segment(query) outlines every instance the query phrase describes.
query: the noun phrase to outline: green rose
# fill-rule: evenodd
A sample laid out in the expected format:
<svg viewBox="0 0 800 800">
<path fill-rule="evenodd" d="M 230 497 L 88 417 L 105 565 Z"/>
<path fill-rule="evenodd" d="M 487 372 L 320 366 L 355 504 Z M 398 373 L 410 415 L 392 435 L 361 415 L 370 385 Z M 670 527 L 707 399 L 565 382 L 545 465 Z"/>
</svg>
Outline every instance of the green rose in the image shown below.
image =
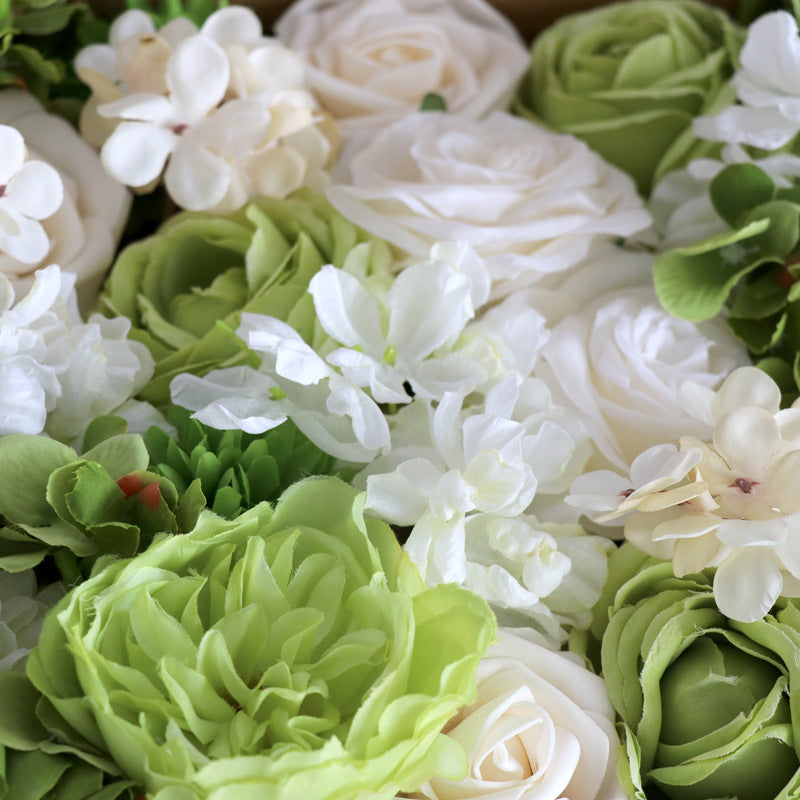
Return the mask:
<svg viewBox="0 0 800 800">
<path fill-rule="evenodd" d="M 610 697 L 620 719 L 628 770 L 621 776 L 630 796 L 640 800 L 668 797 L 674 800 L 705 800 L 709 798 L 786 799 L 800 794 L 800 712 L 795 703 L 800 681 L 800 610 L 793 603 L 784 601 L 762 620 L 746 624 L 727 619 L 716 607 L 713 596 L 713 571 L 676 579 L 670 564 L 644 554 L 627 544 L 609 559 L 609 579 L 591 632 L 601 640 L 602 672 Z"/>
<path fill-rule="evenodd" d="M 655 288 L 664 307 L 673 315 L 694 321 L 710 320 L 727 307 L 726 322 L 736 336 L 745 343 L 757 363 L 780 385 L 787 405 L 796 398 L 800 384 L 800 227 L 800 187 L 777 188 L 769 176 L 752 163 L 726 166 L 710 183 L 709 193 L 714 209 L 731 229 L 706 240 L 661 254 L 654 263 Z"/>
<path fill-rule="evenodd" d="M 693 158 L 714 154 L 721 146 L 696 140 L 690 127 L 694 116 L 712 113 L 734 102 L 735 92 L 728 84 L 744 34 L 723 12 L 696 0 L 633 0 L 562 18 L 538 37 L 533 43 L 531 68 L 522 82 L 515 105 L 515 112 L 581 138 L 607 160 L 629 173 L 645 195 L 666 172 L 683 166 Z"/>
<path fill-rule="evenodd" d="M 156 361 L 155 374 L 139 396 L 161 406 L 169 401 L 169 383 L 175 375 L 187 371 L 201 376 L 211 370 L 245 362 L 247 355 L 240 340 L 231 332 L 238 328 L 242 311 L 280 318 L 292 326 L 310 343 L 318 330 L 312 297 L 307 292 L 309 281 L 323 265 L 330 263 L 363 276 L 378 273 L 387 277 L 391 259 L 388 246 L 367 236 L 332 209 L 323 198 L 301 191 L 289 199 L 262 198 L 228 217 L 192 212 L 181 212 L 167 221 L 154 236 L 130 245 L 117 258 L 100 299 L 101 311 L 111 316 L 124 315 L 132 320 L 131 336 L 147 345 Z"/>
<path fill-rule="evenodd" d="M 364 497 L 337 478 L 310 478 L 289 488 L 274 509 L 263 503 L 231 522 L 204 511 L 195 530 L 182 537 L 164 537 L 133 560 L 114 562 L 75 589 L 49 615 L 27 666 L 29 677 L 45 697 L 37 713 L 47 727 L 110 771 L 117 771 L 143 788 L 151 800 L 345 800 L 391 798 L 400 790 L 414 790 L 435 773 L 461 777 L 467 770 L 465 754 L 440 730 L 459 707 L 474 696 L 477 664 L 494 636 L 495 621 L 485 601 L 451 584 L 427 589 L 386 523 L 362 517 Z"/>
</svg>

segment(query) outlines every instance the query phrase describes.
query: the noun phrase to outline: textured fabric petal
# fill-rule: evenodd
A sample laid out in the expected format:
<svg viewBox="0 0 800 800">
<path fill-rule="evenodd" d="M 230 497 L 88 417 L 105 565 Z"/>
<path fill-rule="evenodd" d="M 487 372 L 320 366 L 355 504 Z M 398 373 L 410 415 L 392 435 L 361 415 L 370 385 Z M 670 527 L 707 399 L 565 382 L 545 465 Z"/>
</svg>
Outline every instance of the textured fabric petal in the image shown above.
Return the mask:
<svg viewBox="0 0 800 800">
<path fill-rule="evenodd" d="M 42 220 L 52 215 L 60 206 L 64 198 L 64 187 L 59 173 L 51 165 L 41 161 L 28 161 L 8 182 L 6 194 L 18 212 L 33 219 Z"/>
<path fill-rule="evenodd" d="M 122 183 L 134 187 L 144 186 L 158 178 L 163 170 L 167 159 L 179 143 L 179 137 L 170 131 L 143 122 L 122 122 L 102 147 L 101 160 L 108 173 Z"/>
</svg>

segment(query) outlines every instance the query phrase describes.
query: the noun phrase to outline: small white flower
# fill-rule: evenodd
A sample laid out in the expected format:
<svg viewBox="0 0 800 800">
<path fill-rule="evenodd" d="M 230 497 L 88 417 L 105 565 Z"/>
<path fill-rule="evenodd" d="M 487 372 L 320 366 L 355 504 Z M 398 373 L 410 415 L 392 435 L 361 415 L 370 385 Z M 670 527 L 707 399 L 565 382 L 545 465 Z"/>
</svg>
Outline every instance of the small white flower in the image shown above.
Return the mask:
<svg viewBox="0 0 800 800">
<path fill-rule="evenodd" d="M 39 221 L 48 218 L 56 212 L 63 201 L 64 189 L 59 173 L 47 163 L 35 160 L 27 160 L 24 137 L 13 127 L 0 124 L 0 251 L 26 264 L 36 264 L 46 256 L 51 246 L 50 239 Z"/>
<path fill-rule="evenodd" d="M 131 323 L 127 319 L 108 320 L 97 315 L 84 324 L 78 312 L 73 278 L 54 265 L 37 272 L 31 291 L 16 304 L 14 290 L 9 282 L 0 275 L 0 386 L 0 434 L 46 432 L 60 439 L 69 440 L 81 434 L 93 416 L 110 413 L 138 391 L 152 375 L 153 361 L 145 345 L 125 339 Z"/>
<path fill-rule="evenodd" d="M 739 56 L 741 67 L 730 82 L 736 87 L 741 105 L 731 106 L 713 117 L 698 117 L 693 122 L 695 134 L 703 139 L 748 145 L 769 151 L 777 150 L 790 142 L 800 131 L 800 41 L 797 22 L 794 16 L 783 10 L 760 16 L 749 28 L 747 38 Z"/>
</svg>

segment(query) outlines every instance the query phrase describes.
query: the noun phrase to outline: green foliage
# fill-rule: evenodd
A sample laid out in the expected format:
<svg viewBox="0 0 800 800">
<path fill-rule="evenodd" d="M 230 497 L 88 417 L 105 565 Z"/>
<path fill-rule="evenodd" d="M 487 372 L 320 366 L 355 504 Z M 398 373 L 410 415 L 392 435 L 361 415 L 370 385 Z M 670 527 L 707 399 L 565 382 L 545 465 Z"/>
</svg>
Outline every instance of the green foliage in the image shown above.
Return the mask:
<svg viewBox="0 0 800 800">
<path fill-rule="evenodd" d="M 152 427 L 144 437 L 150 456 L 150 469 L 170 480 L 181 494 L 198 479 L 207 507 L 219 515 L 230 519 L 264 501 L 274 502 L 289 485 L 311 475 L 332 474 L 334 459 L 313 444 L 289 421 L 261 435 L 250 435 L 238 430 L 220 431 L 209 427 L 191 418 L 189 411 L 173 406 L 166 411 L 166 419 L 177 428 L 178 434 L 173 438 L 158 427 Z"/>
<path fill-rule="evenodd" d="M 154 3 L 147 0 L 126 0 L 127 8 L 141 10 L 147 13 L 153 20 L 158 29 L 173 20 L 182 17 L 186 17 L 200 27 L 207 18 L 217 10 L 228 5 L 227 0 L 162 0 L 156 8 Z"/>
</svg>

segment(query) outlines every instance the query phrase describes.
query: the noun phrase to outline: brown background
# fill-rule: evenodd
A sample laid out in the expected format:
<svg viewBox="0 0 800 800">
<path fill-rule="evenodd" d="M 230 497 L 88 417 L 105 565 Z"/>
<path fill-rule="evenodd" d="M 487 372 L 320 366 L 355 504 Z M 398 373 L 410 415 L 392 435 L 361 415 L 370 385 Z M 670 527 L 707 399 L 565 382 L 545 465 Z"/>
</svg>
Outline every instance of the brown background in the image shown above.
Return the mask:
<svg viewBox="0 0 800 800">
<path fill-rule="evenodd" d="M 492 0 L 492 3 L 510 18 L 526 38 L 530 38 L 536 33 L 558 17 L 576 11 L 594 6 L 606 4 L 612 0 Z M 290 4 L 290 0 L 231 0 L 250 6 L 256 10 L 268 24 L 275 20 L 282 10 Z M 96 9 L 116 13 L 123 9 L 123 3 L 118 0 L 94 0 L 92 4 Z M 736 4 L 736 0 L 706 0 L 712 4 L 732 10 Z"/>
</svg>

